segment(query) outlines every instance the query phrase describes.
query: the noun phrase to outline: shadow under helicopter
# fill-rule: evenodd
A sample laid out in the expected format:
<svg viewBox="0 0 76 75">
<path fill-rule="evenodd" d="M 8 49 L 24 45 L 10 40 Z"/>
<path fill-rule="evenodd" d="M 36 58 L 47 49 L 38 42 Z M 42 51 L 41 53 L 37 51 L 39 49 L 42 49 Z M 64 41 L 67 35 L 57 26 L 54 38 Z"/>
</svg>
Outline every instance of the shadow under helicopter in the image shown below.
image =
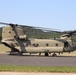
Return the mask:
<svg viewBox="0 0 76 75">
<path fill-rule="evenodd" d="M 42 55 L 30 54 L 24 54 L 19 56 L 22 57 L 27 57 L 25 56 L 32 57 L 48 57 L 46 58 L 53 57 L 58 57 L 56 58 L 61 57 L 68 57 L 69 59 L 69 57 L 73 58 L 74 57 L 75 59 L 76 56 L 72 56 L 70 55 L 66 56 L 60 55 L 54 56 L 50 55 L 48 56 Z M 8 54 L 6 55 L 13 56 L 18 56 L 20 55 L 14 54 L 10 54 L 12 55 Z"/>
</svg>

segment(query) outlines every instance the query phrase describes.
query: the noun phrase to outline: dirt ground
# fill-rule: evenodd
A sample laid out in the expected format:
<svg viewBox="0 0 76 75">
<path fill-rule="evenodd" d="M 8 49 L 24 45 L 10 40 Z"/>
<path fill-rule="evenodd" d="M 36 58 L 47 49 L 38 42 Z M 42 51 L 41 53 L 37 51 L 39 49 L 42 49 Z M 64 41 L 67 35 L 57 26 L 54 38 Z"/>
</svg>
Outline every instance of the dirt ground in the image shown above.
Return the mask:
<svg viewBox="0 0 76 75">
<path fill-rule="evenodd" d="M 33 73 L 23 72 L 25 73 L 21 72 L 0 72 L 0 75 L 65 75 L 63 74 L 68 75 L 76 75 L 76 73 Z"/>
</svg>

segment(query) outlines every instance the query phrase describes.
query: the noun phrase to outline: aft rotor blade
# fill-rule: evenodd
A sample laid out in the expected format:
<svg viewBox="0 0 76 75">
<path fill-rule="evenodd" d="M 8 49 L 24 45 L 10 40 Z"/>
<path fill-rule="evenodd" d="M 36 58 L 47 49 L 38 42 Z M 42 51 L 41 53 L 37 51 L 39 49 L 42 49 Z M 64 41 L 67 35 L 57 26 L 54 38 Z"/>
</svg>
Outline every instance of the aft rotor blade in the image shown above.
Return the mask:
<svg viewBox="0 0 76 75">
<path fill-rule="evenodd" d="M 30 27 L 34 29 L 39 29 L 45 32 L 55 32 L 60 33 L 62 32 L 58 29 L 48 28 L 40 27 L 32 26 L 24 25 L 20 25 L 18 26 L 26 27 Z"/>
<path fill-rule="evenodd" d="M 0 24 L 7 25 L 9 25 L 9 23 L 0 22 Z"/>
<path fill-rule="evenodd" d="M 55 32 L 60 33 L 62 32 L 58 29 L 49 28 L 39 27 L 26 25 L 22 25 L 18 24 L 8 23 L 0 22 L 0 24 L 6 25 L 15 26 L 25 27 L 29 27 L 35 29 L 39 29 L 45 32 Z"/>
</svg>

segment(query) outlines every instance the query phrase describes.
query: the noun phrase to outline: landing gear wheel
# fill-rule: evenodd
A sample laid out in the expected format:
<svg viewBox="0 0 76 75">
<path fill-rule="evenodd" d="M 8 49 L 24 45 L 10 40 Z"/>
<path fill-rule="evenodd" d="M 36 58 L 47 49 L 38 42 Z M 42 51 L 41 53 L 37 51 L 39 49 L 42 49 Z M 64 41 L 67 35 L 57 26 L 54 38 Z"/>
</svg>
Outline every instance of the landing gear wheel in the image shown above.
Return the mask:
<svg viewBox="0 0 76 75">
<path fill-rule="evenodd" d="M 45 56 L 48 56 L 49 55 L 46 51 L 45 54 Z"/>
<path fill-rule="evenodd" d="M 51 55 L 54 57 L 56 57 L 58 55 L 54 53 L 54 54 Z"/>
<path fill-rule="evenodd" d="M 39 55 L 40 57 L 41 53 L 39 53 Z"/>
</svg>

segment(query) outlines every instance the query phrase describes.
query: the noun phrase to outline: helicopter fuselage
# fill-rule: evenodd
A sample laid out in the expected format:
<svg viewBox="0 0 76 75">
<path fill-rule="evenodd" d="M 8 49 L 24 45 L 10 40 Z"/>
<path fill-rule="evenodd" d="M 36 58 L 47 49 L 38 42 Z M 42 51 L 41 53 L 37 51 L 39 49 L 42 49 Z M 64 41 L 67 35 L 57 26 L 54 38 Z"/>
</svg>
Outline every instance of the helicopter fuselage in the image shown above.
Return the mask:
<svg viewBox="0 0 76 75">
<path fill-rule="evenodd" d="M 53 38 L 55 39 L 33 39 L 27 38 L 27 37 L 24 33 L 22 29 L 19 27 L 13 26 L 15 27 L 10 26 L 6 26 L 3 28 L 2 35 L 2 43 L 6 46 L 12 49 L 10 50 L 13 52 L 19 51 L 17 52 L 26 53 L 45 53 L 45 55 L 49 55 L 46 53 L 60 53 L 58 54 L 65 52 L 72 52 L 76 50 L 76 47 L 70 39 L 70 41 L 63 39 L 60 38 L 58 39 Z"/>
<path fill-rule="evenodd" d="M 68 52 L 72 52 L 76 49 L 76 45 L 75 47 L 73 44 L 61 39 L 32 39 L 24 40 L 16 39 L 12 38 L 14 39 L 10 39 L 4 40 L 2 41 L 4 45 L 9 46 L 7 47 L 12 48 L 20 51 L 24 53 L 42 53 L 46 52 L 51 53 L 59 53 Z M 9 41 L 10 41 L 10 42 L 9 43 Z"/>
</svg>

